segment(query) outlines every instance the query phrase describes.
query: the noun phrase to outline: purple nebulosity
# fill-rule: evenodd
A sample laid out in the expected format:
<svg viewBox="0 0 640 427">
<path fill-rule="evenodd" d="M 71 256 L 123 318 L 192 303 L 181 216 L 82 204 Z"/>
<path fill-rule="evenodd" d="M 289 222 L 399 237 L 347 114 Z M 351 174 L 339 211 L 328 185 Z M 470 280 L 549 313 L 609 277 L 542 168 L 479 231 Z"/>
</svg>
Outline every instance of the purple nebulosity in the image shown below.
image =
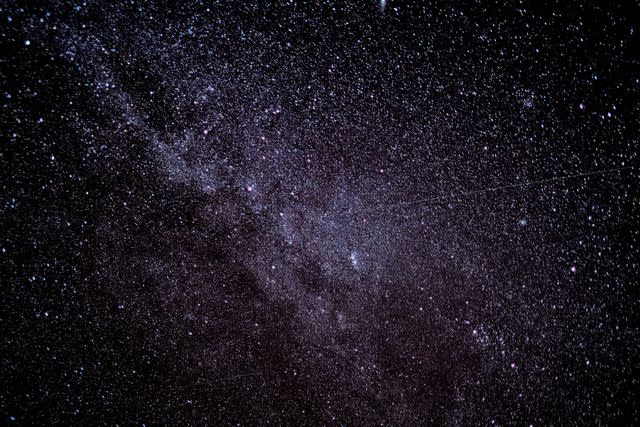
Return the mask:
<svg viewBox="0 0 640 427">
<path fill-rule="evenodd" d="M 1 406 L 3 422 L 28 424 L 349 425 L 637 423 L 638 310 L 637 305 L 638 205 L 637 201 L 638 101 L 636 7 L 523 2 L 507 5 L 398 2 L 104 2 L 90 1 L 45 7 L 12 1 L 0 7 L 2 27 L 2 104 L 0 276 L 4 291 Z"/>
</svg>

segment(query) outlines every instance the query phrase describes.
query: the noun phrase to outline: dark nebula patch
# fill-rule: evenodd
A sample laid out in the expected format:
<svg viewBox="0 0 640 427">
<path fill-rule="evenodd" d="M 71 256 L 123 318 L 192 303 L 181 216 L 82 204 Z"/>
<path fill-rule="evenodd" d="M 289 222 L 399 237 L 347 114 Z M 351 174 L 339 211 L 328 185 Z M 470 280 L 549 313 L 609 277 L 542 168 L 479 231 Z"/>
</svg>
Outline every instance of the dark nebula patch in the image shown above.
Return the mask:
<svg viewBox="0 0 640 427">
<path fill-rule="evenodd" d="M 4 423 L 33 424 L 218 425 L 461 425 L 637 424 L 638 420 L 638 149 L 639 87 L 637 3 L 512 2 L 497 4 L 474 2 L 177 2 L 101 1 L 33 3 L 11 0 L 0 5 L 1 38 L 0 258 L 2 293 L 0 406 Z"/>
</svg>

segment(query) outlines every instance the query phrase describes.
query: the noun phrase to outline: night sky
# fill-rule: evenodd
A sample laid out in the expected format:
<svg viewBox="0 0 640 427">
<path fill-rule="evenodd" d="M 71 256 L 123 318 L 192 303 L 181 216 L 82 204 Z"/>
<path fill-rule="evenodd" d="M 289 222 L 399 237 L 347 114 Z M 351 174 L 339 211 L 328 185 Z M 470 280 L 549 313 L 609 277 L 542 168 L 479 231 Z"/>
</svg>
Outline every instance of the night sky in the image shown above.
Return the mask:
<svg viewBox="0 0 640 427">
<path fill-rule="evenodd" d="M 483 2 L 321 1 L 237 2 L 127 1 L 29 2 L 11 0 L 0 2 L 0 247 L 1 319 L 0 423 L 33 424 L 216 425 L 544 425 L 639 423 L 640 339 L 638 154 L 640 105 L 639 6 L 636 2 Z"/>
</svg>

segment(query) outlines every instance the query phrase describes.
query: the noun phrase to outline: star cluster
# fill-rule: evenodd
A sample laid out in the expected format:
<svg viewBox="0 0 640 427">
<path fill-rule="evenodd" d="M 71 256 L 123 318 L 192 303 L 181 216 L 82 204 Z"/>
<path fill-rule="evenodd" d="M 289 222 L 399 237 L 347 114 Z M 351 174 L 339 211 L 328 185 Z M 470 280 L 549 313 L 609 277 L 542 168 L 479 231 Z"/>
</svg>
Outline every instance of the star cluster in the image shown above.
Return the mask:
<svg viewBox="0 0 640 427">
<path fill-rule="evenodd" d="M 493 4 L 474 2 L 186 2 L 86 1 L 35 7 L 16 0 L 0 6 L 2 56 L 2 114 L 0 252 L 3 291 L 1 414 L 6 422 L 79 424 L 298 425 L 544 424 L 637 422 L 639 324 L 637 279 L 638 239 L 638 65 L 637 6 L 540 2 Z"/>
</svg>

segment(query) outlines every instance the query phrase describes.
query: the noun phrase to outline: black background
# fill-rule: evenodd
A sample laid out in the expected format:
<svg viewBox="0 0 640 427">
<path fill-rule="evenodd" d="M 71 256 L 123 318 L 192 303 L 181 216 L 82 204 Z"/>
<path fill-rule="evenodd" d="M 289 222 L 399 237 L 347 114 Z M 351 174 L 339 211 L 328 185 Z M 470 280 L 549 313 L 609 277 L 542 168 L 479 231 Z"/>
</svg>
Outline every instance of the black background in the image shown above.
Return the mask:
<svg viewBox="0 0 640 427">
<path fill-rule="evenodd" d="M 377 2 L 106 2 L 4 3 L 0 10 L 2 54 L 1 180 L 2 382 L 0 397 L 3 421 L 20 423 L 231 424 L 549 424 L 637 422 L 638 356 L 637 224 L 638 64 L 638 8 L 635 3 L 513 2 L 406 3 L 389 0 L 384 7 Z"/>
</svg>

